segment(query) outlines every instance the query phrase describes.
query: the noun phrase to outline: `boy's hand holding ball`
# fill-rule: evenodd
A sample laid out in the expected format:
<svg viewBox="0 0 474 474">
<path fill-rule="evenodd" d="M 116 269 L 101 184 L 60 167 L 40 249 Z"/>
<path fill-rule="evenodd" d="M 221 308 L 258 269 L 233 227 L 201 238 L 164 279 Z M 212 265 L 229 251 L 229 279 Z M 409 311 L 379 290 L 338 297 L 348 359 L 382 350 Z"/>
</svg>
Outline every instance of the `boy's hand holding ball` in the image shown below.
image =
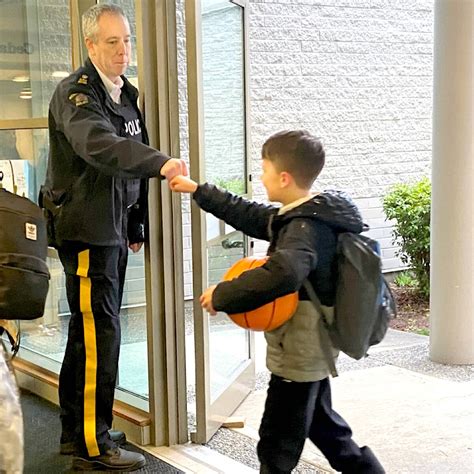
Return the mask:
<svg viewBox="0 0 474 474">
<path fill-rule="evenodd" d="M 200 297 L 200 302 L 201 306 L 211 315 L 214 316 L 218 313 L 217 312 L 214 308 L 212 303 L 212 299 L 213 293 L 217 285 L 213 285 L 204 291 L 202 295 Z"/>
</svg>

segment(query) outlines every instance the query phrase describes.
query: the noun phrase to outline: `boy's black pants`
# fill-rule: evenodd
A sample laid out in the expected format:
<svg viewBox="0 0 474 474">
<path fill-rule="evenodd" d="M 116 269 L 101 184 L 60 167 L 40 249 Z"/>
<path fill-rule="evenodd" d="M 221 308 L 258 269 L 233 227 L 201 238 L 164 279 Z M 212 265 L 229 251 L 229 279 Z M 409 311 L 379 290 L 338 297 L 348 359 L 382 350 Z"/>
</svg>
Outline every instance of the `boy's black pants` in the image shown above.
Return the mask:
<svg viewBox="0 0 474 474">
<path fill-rule="evenodd" d="M 259 431 L 260 437 L 257 450 L 261 466 L 260 472 L 274 474 L 289 473 L 298 463 L 305 441 L 308 437 L 321 451 L 335 470 L 345 473 L 365 473 L 376 474 L 385 472 L 377 459 L 370 449 L 366 447 L 360 448 L 352 439 L 352 431 L 348 425 L 332 408 L 329 378 L 314 382 L 290 382 L 272 374 L 268 390 L 264 413 Z"/>
<path fill-rule="evenodd" d="M 87 245 L 76 242 L 65 243 L 58 251 L 66 276 L 67 297 L 71 313 L 67 343 L 59 380 L 59 396 L 61 411 L 62 433 L 61 442 L 77 441 L 81 455 L 96 456 L 115 446 L 108 433 L 112 423 L 112 411 L 117 374 L 120 343 L 120 326 L 119 315 L 126 269 L 128 250 L 125 240 L 122 245 L 112 247 Z"/>
</svg>

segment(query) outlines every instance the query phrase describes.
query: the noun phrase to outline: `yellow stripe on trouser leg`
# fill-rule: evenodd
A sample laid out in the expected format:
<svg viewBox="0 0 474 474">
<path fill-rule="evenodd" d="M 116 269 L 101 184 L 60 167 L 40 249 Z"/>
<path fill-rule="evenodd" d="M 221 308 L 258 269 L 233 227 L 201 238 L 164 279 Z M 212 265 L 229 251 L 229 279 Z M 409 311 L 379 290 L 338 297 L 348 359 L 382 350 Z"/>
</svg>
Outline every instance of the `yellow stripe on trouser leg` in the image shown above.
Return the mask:
<svg viewBox="0 0 474 474">
<path fill-rule="evenodd" d="M 91 290 L 91 280 L 88 276 L 89 264 L 89 250 L 84 250 L 78 254 L 78 265 L 77 274 L 80 278 L 80 309 L 83 317 L 85 352 L 85 375 L 84 398 L 84 434 L 86 446 L 89 456 L 96 456 L 100 455 L 96 437 L 96 389 L 97 367 L 97 352 L 95 323 L 92 311 Z"/>
</svg>

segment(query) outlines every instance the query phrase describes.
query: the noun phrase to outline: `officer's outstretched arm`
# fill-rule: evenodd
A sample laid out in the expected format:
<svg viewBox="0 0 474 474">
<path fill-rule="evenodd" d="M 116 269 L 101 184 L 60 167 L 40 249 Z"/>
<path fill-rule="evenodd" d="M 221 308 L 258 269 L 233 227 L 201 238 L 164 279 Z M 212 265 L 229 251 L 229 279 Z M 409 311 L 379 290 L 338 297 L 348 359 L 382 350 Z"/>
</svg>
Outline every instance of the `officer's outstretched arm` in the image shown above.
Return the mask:
<svg viewBox="0 0 474 474">
<path fill-rule="evenodd" d="M 50 111 L 50 125 L 63 133 L 76 154 L 104 174 L 129 179 L 162 176 L 161 170 L 170 159 L 167 155 L 145 144 L 117 135 L 115 128 L 110 119 L 104 112 L 93 92 L 88 88 L 77 85 L 77 89 L 71 89 L 65 102 L 58 105 L 59 101 L 52 101 L 53 106 Z M 176 161 L 165 168 L 177 168 L 182 165 Z"/>
</svg>

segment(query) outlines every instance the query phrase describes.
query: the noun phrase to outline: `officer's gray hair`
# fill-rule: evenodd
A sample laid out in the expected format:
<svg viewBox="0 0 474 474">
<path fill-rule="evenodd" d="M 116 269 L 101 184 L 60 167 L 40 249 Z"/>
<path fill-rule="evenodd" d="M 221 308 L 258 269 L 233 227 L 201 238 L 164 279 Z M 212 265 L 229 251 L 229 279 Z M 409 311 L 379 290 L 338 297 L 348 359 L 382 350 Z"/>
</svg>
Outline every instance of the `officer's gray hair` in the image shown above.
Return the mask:
<svg viewBox="0 0 474 474">
<path fill-rule="evenodd" d="M 90 38 L 94 43 L 97 40 L 98 24 L 100 17 L 104 14 L 120 15 L 126 18 L 126 17 L 122 9 L 118 5 L 108 4 L 96 4 L 88 9 L 82 16 L 82 30 L 84 38 Z"/>
</svg>

